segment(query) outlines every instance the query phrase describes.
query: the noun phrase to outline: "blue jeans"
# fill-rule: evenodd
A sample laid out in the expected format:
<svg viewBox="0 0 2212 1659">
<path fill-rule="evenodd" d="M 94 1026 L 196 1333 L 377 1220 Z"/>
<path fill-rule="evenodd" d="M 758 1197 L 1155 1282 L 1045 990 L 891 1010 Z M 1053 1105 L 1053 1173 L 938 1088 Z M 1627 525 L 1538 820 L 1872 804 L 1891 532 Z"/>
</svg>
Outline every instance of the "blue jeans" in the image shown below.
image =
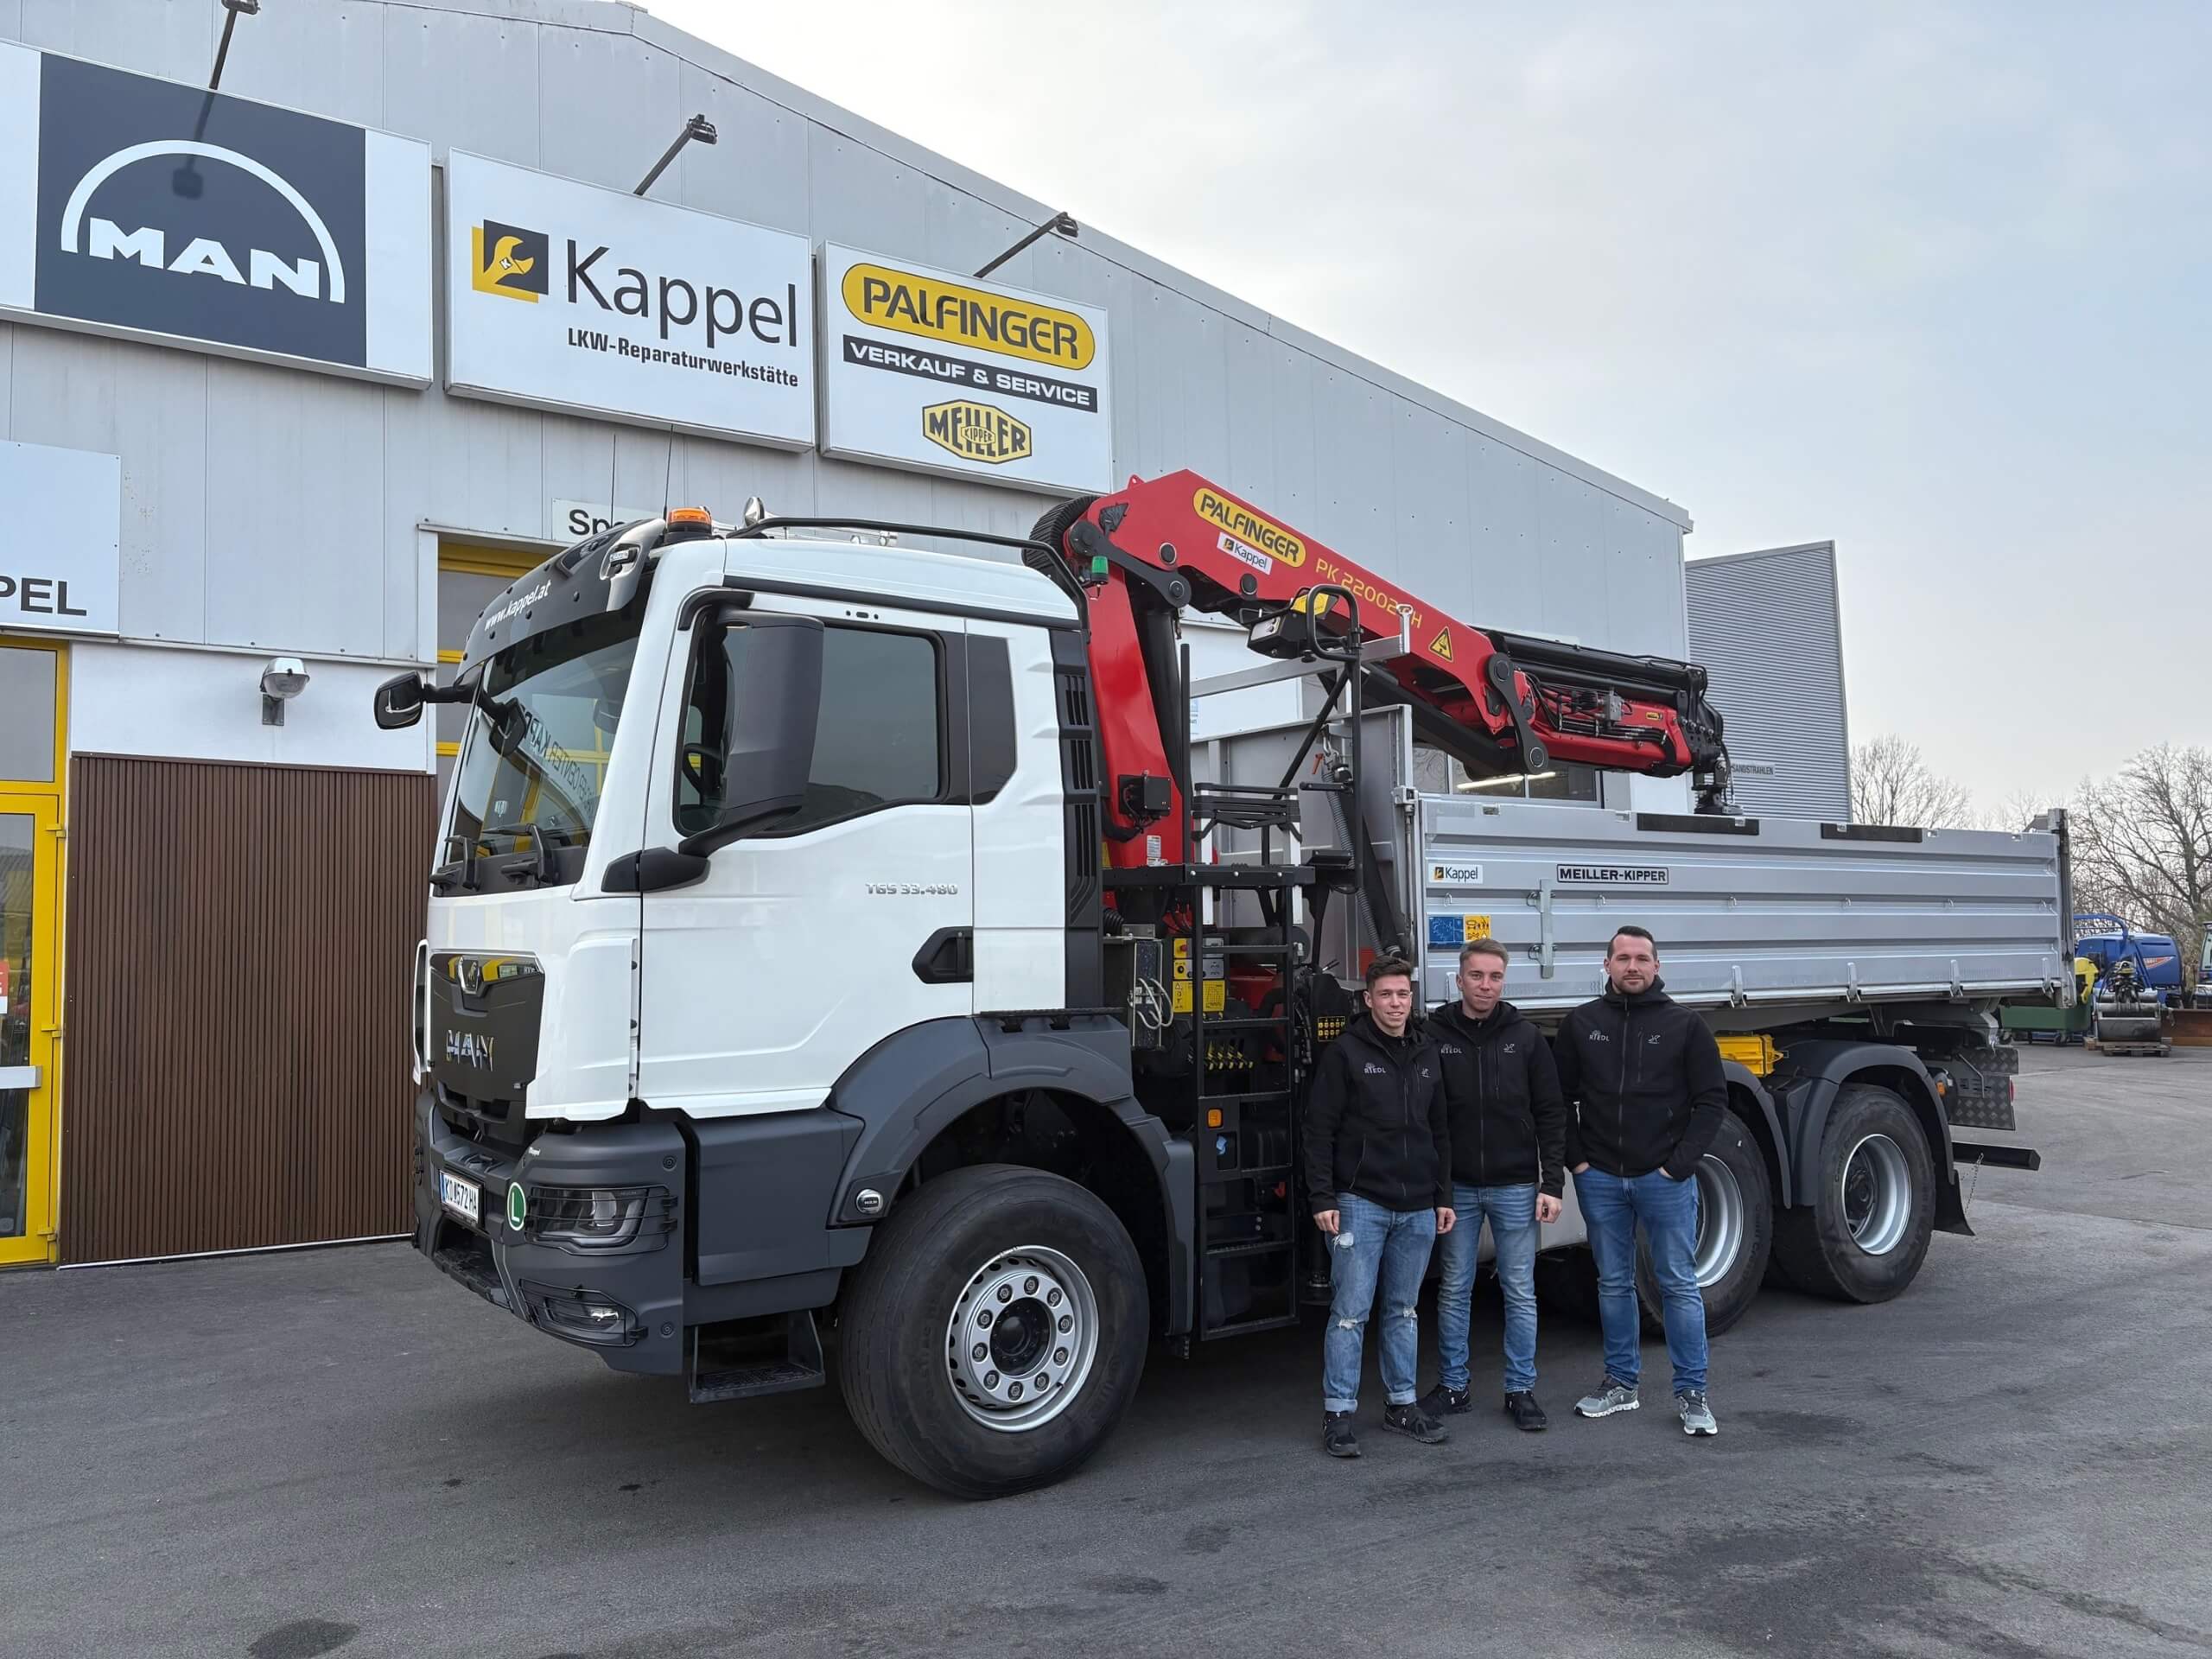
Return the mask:
<svg viewBox="0 0 2212 1659">
<path fill-rule="evenodd" d="M 1399 1213 L 1351 1193 L 1337 1195 L 1340 1229 L 1331 1241 L 1332 1302 L 1324 1346 L 1325 1410 L 1332 1413 L 1356 1410 L 1362 1367 L 1363 1332 L 1379 1288 L 1382 1301 L 1379 1361 L 1388 1403 L 1397 1406 L 1414 1402 L 1418 1351 L 1417 1300 L 1435 1236 L 1435 1211 L 1432 1207 Z"/>
<path fill-rule="evenodd" d="M 1675 1395 L 1707 1388 L 1708 1355 L 1704 1308 L 1694 1268 L 1698 1211 L 1695 1179 L 1676 1181 L 1660 1169 L 1627 1179 L 1592 1167 L 1573 1177 L 1596 1262 L 1607 1374 L 1617 1381 L 1634 1388 L 1640 1379 L 1640 1321 L 1635 1281 L 1637 1226 L 1641 1222 L 1662 1300 L 1662 1318 Z"/>
<path fill-rule="evenodd" d="M 1533 1270 L 1538 1236 L 1535 1185 L 1480 1186 L 1454 1183 L 1455 1227 L 1439 1242 L 1440 1273 L 1436 1298 L 1439 1325 L 1440 1382 L 1455 1393 L 1469 1387 L 1469 1333 L 1471 1293 L 1481 1230 L 1486 1217 L 1493 1237 L 1495 1262 L 1504 1306 L 1504 1392 L 1533 1389 L 1537 1319 Z"/>
</svg>

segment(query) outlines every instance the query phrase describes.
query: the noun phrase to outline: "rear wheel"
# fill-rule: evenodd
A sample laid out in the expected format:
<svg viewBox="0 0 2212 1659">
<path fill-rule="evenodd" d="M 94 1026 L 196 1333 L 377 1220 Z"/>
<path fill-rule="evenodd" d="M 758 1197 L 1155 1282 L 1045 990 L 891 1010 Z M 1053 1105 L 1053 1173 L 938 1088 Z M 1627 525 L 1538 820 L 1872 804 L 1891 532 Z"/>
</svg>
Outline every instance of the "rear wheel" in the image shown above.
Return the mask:
<svg viewBox="0 0 2212 1659">
<path fill-rule="evenodd" d="M 1765 1280 L 1770 1259 L 1774 1216 L 1770 1178 L 1763 1153 L 1742 1120 L 1730 1113 L 1695 1172 L 1700 1211 L 1694 1264 L 1705 1306 L 1707 1335 L 1719 1335 L 1741 1319 Z M 1652 1335 L 1663 1335 L 1662 1298 L 1646 1250 L 1638 1250 L 1637 1287 L 1644 1329 Z"/>
<path fill-rule="evenodd" d="M 995 1497 L 1048 1484 L 1072 1471 L 1105 1440 L 1128 1408 L 1142 1368 L 1149 1320 L 1143 1265 L 1118 1218 L 1091 1192 L 1053 1174 L 1011 1166 L 986 1166 L 956 1171 L 921 1186 L 877 1230 L 842 1303 L 839 1382 L 855 1423 L 883 1455 L 919 1480 L 957 1497 Z"/>
<path fill-rule="evenodd" d="M 1867 1084 L 1848 1084 L 1840 1091 L 1823 1131 L 1818 1177 L 1809 1205 L 1779 1212 L 1773 1248 L 1793 1282 L 1810 1293 L 1860 1303 L 1884 1301 L 1899 1294 L 1918 1274 L 1933 1231 L 1935 1182 L 1932 1154 L 1918 1121 L 1904 1101 L 1891 1090 Z"/>
</svg>

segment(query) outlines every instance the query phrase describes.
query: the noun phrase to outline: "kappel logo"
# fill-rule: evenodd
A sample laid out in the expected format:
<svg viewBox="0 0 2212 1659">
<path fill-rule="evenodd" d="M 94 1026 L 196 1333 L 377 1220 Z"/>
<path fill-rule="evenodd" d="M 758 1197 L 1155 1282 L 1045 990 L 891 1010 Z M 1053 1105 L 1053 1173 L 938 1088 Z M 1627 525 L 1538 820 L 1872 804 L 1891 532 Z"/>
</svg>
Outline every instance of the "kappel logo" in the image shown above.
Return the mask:
<svg viewBox="0 0 2212 1659">
<path fill-rule="evenodd" d="M 550 238 L 546 234 L 487 219 L 472 228 L 472 287 L 477 291 L 533 303 L 550 291 Z"/>
</svg>

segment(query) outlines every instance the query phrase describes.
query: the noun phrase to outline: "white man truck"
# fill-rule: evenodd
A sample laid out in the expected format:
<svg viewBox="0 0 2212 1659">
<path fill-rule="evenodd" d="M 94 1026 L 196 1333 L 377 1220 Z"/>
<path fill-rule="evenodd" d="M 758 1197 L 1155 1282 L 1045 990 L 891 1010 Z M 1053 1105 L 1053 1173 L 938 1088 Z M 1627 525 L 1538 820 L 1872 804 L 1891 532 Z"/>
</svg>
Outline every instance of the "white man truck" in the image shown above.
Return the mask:
<svg viewBox="0 0 2212 1659">
<path fill-rule="evenodd" d="M 412 725 L 428 702 L 467 705 L 415 970 L 415 1245 L 443 1271 L 501 1309 L 626 1371 L 682 1378 L 702 1402 L 838 1382 L 857 1427 L 893 1463 L 949 1493 L 994 1497 L 1059 1478 L 1102 1444 L 1130 1404 L 1149 1341 L 1173 1347 L 1292 1324 L 1328 1289 L 1298 1176 L 1303 1089 L 1374 951 L 1408 950 L 1429 1001 L 1446 996 L 1460 942 L 1487 935 L 1512 952 L 1508 995 L 1543 1020 L 1592 995 L 1611 928 L 1633 918 L 1659 935 L 1668 987 L 1723 1036 L 1732 1116 L 1700 1171 L 1700 1277 L 1716 1331 L 1733 1319 L 1770 1272 L 1833 1297 L 1882 1300 L 1913 1280 L 1935 1229 L 1967 1232 L 1960 1166 L 2034 1155 L 1954 1134 L 2012 1125 L 2012 1052 L 1993 1040 L 2001 1003 L 2068 996 L 2064 827 L 2012 836 L 1777 822 L 1731 815 L 1721 726 L 1694 665 L 1572 647 L 1464 624 L 1205 480 L 1180 473 L 1055 509 L 1027 539 L 914 526 L 675 512 L 581 541 L 514 583 L 477 621 L 451 686 L 402 674 L 377 692 L 379 724 Z M 1432 750 L 1473 779 L 1570 763 L 1693 779 L 1700 810 L 1655 815 L 1422 792 L 1417 760 Z M 1193 706 L 1275 680 L 1303 697 L 1294 719 L 1193 745 Z M 1255 666 L 1194 683 L 1179 621 L 1196 611 L 1244 629 Z M 1571 1291 L 1588 1278 L 1573 1210 L 1546 1235 L 1548 1280 Z M 1011 548 L 1021 562 L 913 544 Z"/>
</svg>

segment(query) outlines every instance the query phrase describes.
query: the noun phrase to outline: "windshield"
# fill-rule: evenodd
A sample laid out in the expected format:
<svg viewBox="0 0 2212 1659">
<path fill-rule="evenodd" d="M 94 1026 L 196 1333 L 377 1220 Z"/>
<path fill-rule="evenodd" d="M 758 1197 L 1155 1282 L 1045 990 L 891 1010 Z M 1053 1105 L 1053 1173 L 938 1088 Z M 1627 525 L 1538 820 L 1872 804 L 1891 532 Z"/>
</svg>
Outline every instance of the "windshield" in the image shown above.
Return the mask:
<svg viewBox="0 0 2212 1659">
<path fill-rule="evenodd" d="M 458 757 L 451 816 L 440 861 L 527 856 L 527 867 L 573 881 L 595 823 L 608 760 L 636 650 L 639 618 L 635 608 L 586 620 L 531 637 L 491 658 L 483 670 Z"/>
</svg>

